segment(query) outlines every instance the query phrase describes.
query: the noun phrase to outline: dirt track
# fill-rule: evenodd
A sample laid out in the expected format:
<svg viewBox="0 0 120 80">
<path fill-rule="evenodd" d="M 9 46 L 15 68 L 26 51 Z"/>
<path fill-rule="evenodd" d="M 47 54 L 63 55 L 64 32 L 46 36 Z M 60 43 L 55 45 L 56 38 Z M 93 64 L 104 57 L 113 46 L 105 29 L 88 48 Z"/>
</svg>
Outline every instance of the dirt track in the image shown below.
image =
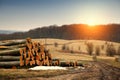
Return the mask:
<svg viewBox="0 0 120 80">
<path fill-rule="evenodd" d="M 26 78 L 22 78 L 22 80 L 44 80 L 42 79 L 47 80 L 120 80 L 120 68 L 113 67 L 101 62 L 97 63 L 99 62 L 95 63 L 97 62 L 91 62 L 87 68 L 83 69 L 74 70 L 70 70 L 67 74 L 64 74 L 52 77 L 44 78 L 46 77 L 38 77 Z M 20 80 L 21 80 L 21 78 L 17 79 Z"/>
</svg>

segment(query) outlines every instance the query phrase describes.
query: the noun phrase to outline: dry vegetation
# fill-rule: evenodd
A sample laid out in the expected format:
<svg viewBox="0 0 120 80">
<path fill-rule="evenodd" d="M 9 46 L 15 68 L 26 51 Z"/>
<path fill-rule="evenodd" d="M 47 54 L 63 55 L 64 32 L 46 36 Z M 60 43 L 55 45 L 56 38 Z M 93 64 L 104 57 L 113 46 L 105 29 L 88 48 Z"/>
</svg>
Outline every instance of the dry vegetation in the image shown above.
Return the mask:
<svg viewBox="0 0 120 80">
<path fill-rule="evenodd" d="M 33 39 L 36 41 L 40 42 L 44 44 L 46 44 L 46 48 L 49 49 L 50 52 L 52 56 L 52 58 L 57 58 L 61 60 L 70 61 L 78 61 L 82 63 L 87 68 L 83 69 L 78 69 L 76 68 L 72 69 L 74 70 L 70 69 L 66 71 L 62 70 L 54 71 L 56 70 L 40 71 L 31 71 L 27 69 L 1 69 L 0 74 L 0 76 L 1 80 L 4 79 L 22 79 L 27 80 L 25 79 L 42 80 L 48 80 L 46 79 L 53 80 L 62 80 L 60 79 L 67 80 L 120 80 L 120 62 L 116 62 L 115 60 L 116 56 L 110 57 L 105 55 L 107 54 L 106 52 L 108 44 L 113 44 L 116 51 L 117 53 L 117 48 L 118 50 L 120 45 L 119 43 L 115 43 L 103 41 L 88 40 L 68 40 L 52 39 L 48 39 L 48 37 L 45 41 L 45 39 Z M 88 55 L 88 52 L 86 48 L 86 45 L 88 42 L 93 44 L 93 50 L 92 54 L 90 55 Z M 94 62 L 93 57 L 91 55 L 95 55 L 96 53 L 100 55 L 95 57 L 97 58 L 97 62 Z M 68 51 L 64 51 L 62 49 L 63 45 L 66 45 Z M 73 53 L 69 52 L 69 51 L 71 51 L 72 49 Z M 119 50 L 118 53 L 116 54 L 119 54 Z M 99 49 L 98 47 L 99 45 Z"/>
</svg>

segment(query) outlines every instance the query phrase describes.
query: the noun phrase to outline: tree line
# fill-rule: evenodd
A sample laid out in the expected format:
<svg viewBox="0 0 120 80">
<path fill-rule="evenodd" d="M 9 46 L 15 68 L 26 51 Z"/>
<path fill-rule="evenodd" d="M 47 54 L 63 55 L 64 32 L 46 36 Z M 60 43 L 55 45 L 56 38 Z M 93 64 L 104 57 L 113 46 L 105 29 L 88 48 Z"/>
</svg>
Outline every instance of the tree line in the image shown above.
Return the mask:
<svg viewBox="0 0 120 80">
<path fill-rule="evenodd" d="M 4 40 L 19 39 L 23 39 L 28 37 L 35 38 L 52 38 L 65 39 L 69 40 L 74 39 L 87 39 L 102 40 L 111 41 L 120 42 L 120 35 L 119 37 L 120 29 L 120 24 L 115 24 L 101 25 L 97 25 L 93 27 L 89 27 L 88 25 L 84 24 L 71 24 L 69 25 L 61 25 L 63 26 L 52 25 L 45 27 L 41 27 L 34 29 L 32 29 L 26 32 L 16 32 L 12 34 L 0 34 L 0 40 Z"/>
</svg>

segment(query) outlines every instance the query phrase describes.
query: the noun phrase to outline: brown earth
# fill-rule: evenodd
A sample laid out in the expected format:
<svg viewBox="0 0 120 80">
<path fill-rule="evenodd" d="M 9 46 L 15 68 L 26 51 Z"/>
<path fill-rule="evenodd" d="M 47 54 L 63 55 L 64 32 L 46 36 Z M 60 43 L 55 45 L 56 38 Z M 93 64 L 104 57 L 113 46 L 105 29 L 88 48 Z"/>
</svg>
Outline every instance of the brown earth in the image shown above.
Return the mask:
<svg viewBox="0 0 120 80">
<path fill-rule="evenodd" d="M 20 80 L 120 80 L 120 68 L 117 68 L 109 65 L 102 62 L 90 62 L 88 65 L 87 63 L 85 69 L 77 68 L 69 68 L 69 70 L 65 71 L 48 71 L 50 70 L 46 71 L 34 71 L 24 70 L 22 71 L 18 70 L 18 73 L 12 74 L 9 73 L 9 75 L 4 75 L 1 73 L 4 73 L 6 71 L 6 72 L 9 71 L 8 72 L 11 70 L 4 70 L 1 69 L 2 72 L 1 71 L 0 74 L 0 80 L 17 80 L 15 79 Z M 25 74 L 22 74 L 21 76 L 20 72 L 23 71 L 21 72 Z M 14 73 L 14 70 L 10 71 Z"/>
</svg>

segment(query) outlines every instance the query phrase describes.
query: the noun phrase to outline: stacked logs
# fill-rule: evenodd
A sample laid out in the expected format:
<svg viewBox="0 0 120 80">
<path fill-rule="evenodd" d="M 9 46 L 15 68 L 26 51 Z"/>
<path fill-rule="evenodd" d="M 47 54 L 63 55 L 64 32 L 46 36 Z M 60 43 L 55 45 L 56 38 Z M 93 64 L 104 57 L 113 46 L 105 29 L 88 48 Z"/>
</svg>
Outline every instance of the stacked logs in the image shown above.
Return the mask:
<svg viewBox="0 0 120 80">
<path fill-rule="evenodd" d="M 40 45 L 40 43 L 30 41 L 32 40 L 28 38 L 26 42 L 26 47 L 22 49 L 20 49 L 20 66 L 32 66 L 37 65 L 41 66 L 45 65 L 43 66 L 48 66 L 52 65 L 52 58 L 50 53 L 49 55 L 49 53 L 46 49 L 45 51 L 44 45 Z"/>
<path fill-rule="evenodd" d="M 0 43 L 0 69 L 1 67 L 4 68 L 14 68 L 18 66 L 18 67 L 22 67 L 27 66 L 27 67 L 38 66 L 60 66 L 67 67 L 71 66 L 75 67 L 77 66 L 81 66 L 82 64 L 78 62 L 69 62 L 62 60 L 53 58 L 52 60 L 52 57 L 48 50 L 45 49 L 44 45 L 41 45 L 40 43 L 32 41 L 30 38 L 25 39 L 27 40 L 17 41 L 13 41 Z"/>
<path fill-rule="evenodd" d="M 21 40 L 17 41 L 5 41 L 0 43 L 0 67 L 9 68 L 15 66 L 19 66 L 20 63 L 19 58 L 20 54 L 19 53 L 20 48 L 24 48 L 25 46 L 26 41 L 24 40 Z"/>
</svg>

